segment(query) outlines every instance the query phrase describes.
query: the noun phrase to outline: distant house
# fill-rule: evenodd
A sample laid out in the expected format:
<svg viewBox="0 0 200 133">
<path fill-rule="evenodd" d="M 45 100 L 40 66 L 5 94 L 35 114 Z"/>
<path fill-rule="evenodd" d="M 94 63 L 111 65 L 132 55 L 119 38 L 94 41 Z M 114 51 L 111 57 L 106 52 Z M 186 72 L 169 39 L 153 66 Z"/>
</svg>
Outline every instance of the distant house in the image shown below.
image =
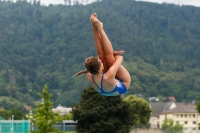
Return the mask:
<svg viewBox="0 0 200 133">
<path fill-rule="evenodd" d="M 152 115 L 150 119 L 151 128 L 160 128 L 159 117 L 159 115 L 163 112 L 167 110 L 169 110 L 176 107 L 175 103 L 173 102 L 150 102 L 150 106 L 152 110 Z"/>
<path fill-rule="evenodd" d="M 200 121 L 200 117 L 198 111 L 196 109 L 196 105 L 190 104 L 181 104 L 183 105 L 178 105 L 178 106 L 172 109 L 165 111 L 160 114 L 160 118 L 159 119 L 161 126 L 163 121 L 164 120 L 168 118 L 169 118 L 173 119 L 175 124 L 179 124 L 183 125 L 184 129 L 183 128 L 184 133 L 189 133 L 198 131 L 198 124 Z"/>
<path fill-rule="evenodd" d="M 198 131 L 198 123 L 200 123 L 200 117 L 198 112 L 196 109 L 196 105 L 192 104 L 178 103 L 180 102 L 174 103 L 176 102 L 152 102 L 151 101 L 150 106 L 152 109 L 152 115 L 150 119 L 151 128 L 161 128 L 163 121 L 164 120 L 168 118 L 174 119 L 173 120 L 175 124 L 178 123 L 183 125 L 184 129 L 184 133 L 189 133 L 193 132 Z"/>
<path fill-rule="evenodd" d="M 175 102 L 176 100 L 177 99 L 173 96 L 167 96 L 169 97 L 165 97 L 164 100 L 166 101 L 170 101 Z"/>
<path fill-rule="evenodd" d="M 149 97 L 149 101 L 154 101 L 158 102 L 159 100 L 159 98 L 157 97 Z"/>
<path fill-rule="evenodd" d="M 24 108 L 26 111 L 30 111 L 31 109 L 31 107 L 30 106 L 26 106 L 25 104 Z"/>
<path fill-rule="evenodd" d="M 4 111 L 6 110 L 2 107 L 0 107 L 0 111 Z"/>
<path fill-rule="evenodd" d="M 62 115 L 66 115 L 72 111 L 72 108 L 67 108 L 64 106 L 59 105 L 58 107 L 52 109 L 52 110 L 54 113 L 58 113 Z"/>
</svg>

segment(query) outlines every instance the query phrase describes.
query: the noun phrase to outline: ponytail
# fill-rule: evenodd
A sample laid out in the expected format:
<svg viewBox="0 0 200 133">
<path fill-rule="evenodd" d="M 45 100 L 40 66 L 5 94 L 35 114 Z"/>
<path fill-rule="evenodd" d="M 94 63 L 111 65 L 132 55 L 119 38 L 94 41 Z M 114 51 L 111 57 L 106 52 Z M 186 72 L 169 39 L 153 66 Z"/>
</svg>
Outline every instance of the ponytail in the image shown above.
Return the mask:
<svg viewBox="0 0 200 133">
<path fill-rule="evenodd" d="M 85 70 L 83 70 L 75 74 L 73 77 L 77 76 L 88 73 L 89 72 L 86 68 Z"/>
</svg>

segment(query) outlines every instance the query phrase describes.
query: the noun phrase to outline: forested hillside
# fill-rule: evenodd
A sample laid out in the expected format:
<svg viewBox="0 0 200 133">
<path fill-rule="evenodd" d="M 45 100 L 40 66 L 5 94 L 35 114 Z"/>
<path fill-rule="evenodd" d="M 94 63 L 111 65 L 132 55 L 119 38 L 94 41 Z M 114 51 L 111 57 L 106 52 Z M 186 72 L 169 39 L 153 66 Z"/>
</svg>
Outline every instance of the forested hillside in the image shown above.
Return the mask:
<svg viewBox="0 0 200 133">
<path fill-rule="evenodd" d="M 33 106 L 39 98 L 36 93 L 41 91 L 42 87 L 47 84 L 53 96 L 53 100 L 56 106 L 60 103 L 66 106 L 71 106 L 79 100 L 83 89 L 89 86 L 89 84 L 83 75 L 72 79 L 72 75 L 80 70 L 84 69 L 84 60 L 89 56 L 96 54 L 91 26 L 89 19 L 90 15 L 94 12 L 98 13 L 98 17 L 104 24 L 104 28 L 113 44 L 114 48 L 118 50 L 122 49 L 126 51 L 124 55 L 124 64 L 131 74 L 132 79 L 132 83 L 127 95 L 132 94 L 142 94 L 146 99 L 150 96 L 157 96 L 161 97 L 170 96 L 175 96 L 178 101 L 188 101 L 195 100 L 200 90 L 200 29 L 199 25 L 200 21 L 200 8 L 189 6 L 177 6 L 170 4 L 159 4 L 144 2 L 139 2 L 132 0 L 105 0 L 86 5 L 77 4 L 73 6 L 65 5 L 55 5 L 43 6 L 38 2 L 34 1 L 30 3 L 25 0 L 14 3 L 10 2 L 0 1 L 0 97 L 0 105 L 7 109 L 13 106 L 8 99 L 12 97 L 24 104 Z"/>
</svg>

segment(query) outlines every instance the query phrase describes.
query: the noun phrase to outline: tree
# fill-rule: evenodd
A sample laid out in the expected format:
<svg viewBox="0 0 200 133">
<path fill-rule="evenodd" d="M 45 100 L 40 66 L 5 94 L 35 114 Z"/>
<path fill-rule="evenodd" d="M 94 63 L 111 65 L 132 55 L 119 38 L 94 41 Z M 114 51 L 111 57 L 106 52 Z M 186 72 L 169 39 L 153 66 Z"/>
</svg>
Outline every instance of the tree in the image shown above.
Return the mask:
<svg viewBox="0 0 200 133">
<path fill-rule="evenodd" d="M 73 120 L 73 114 L 72 113 L 68 113 L 66 116 L 66 120 Z"/>
<path fill-rule="evenodd" d="M 18 108 L 14 108 L 9 110 L 8 111 L 9 116 L 10 114 L 10 118 L 13 114 L 14 116 L 14 120 L 22 120 L 25 116 L 22 111 L 21 112 Z"/>
<path fill-rule="evenodd" d="M 8 119 L 9 117 L 6 111 L 4 110 L 0 110 L 0 116 L 4 118 L 4 119 Z"/>
<path fill-rule="evenodd" d="M 182 133 L 183 127 L 183 125 L 179 124 L 174 124 L 174 123 L 173 119 L 169 118 L 167 119 L 166 119 L 163 121 L 162 128 L 166 133 Z"/>
<path fill-rule="evenodd" d="M 17 108 L 12 108 L 12 109 L 5 111 L 7 110 L 4 110 L 0 111 L 0 116 L 4 117 L 2 118 L 9 120 L 7 119 L 11 119 L 12 115 L 14 116 L 14 120 L 22 120 L 25 116 L 22 111 L 21 111 Z"/>
<path fill-rule="evenodd" d="M 134 113 L 132 119 L 134 119 L 134 125 L 145 124 L 145 125 L 150 123 L 149 122 L 149 121 L 151 114 L 152 111 L 151 110 L 149 104 L 146 100 L 141 97 L 137 97 L 136 95 L 130 95 L 126 97 L 125 97 L 124 101 L 128 102 L 131 106 L 132 112 Z"/>
<path fill-rule="evenodd" d="M 170 4 L 155 4 L 145 2 L 141 3 L 134 0 L 114 0 L 116 1 L 107 0 L 82 6 L 71 6 L 75 0 L 65 0 L 68 6 L 57 5 L 39 6 L 38 0 L 30 0 L 33 2 L 24 2 L 27 0 L 19 0 L 15 3 L 5 0 L 1 0 L 0 7 L 1 16 L 0 19 L 0 60 L 0 92 L 1 96 L 6 96 L 15 98 L 24 104 L 30 105 L 35 100 L 39 100 L 35 92 L 46 83 L 49 85 L 49 90 L 57 92 L 62 90 L 62 94 L 65 94 L 65 98 L 56 97 L 56 102 L 61 103 L 66 106 L 71 106 L 80 100 L 75 97 L 81 96 L 82 86 L 89 85 L 86 79 L 80 77 L 75 80 L 70 77 L 83 68 L 83 60 L 89 55 L 95 55 L 96 53 L 94 49 L 91 28 L 88 17 L 94 10 L 100 13 L 99 17 L 105 25 L 105 30 L 108 31 L 108 35 L 115 49 L 122 49 L 126 51 L 124 56 L 126 67 L 130 73 L 132 79 L 132 83 L 127 94 L 141 93 L 148 97 L 160 95 L 164 96 L 173 95 L 179 102 L 185 99 L 189 101 L 194 99 L 194 94 L 199 92 L 200 88 L 200 59 L 200 41 L 199 37 L 200 31 L 199 20 L 200 16 L 200 12 L 199 8 L 190 6 L 178 6 Z M 13 108 L 13 106 L 3 104 L 5 109 Z M 78 93 L 68 91 L 74 89 Z M 150 14 L 152 18 L 146 19 Z M 89 0 L 84 0 L 87 4 Z M 105 17 L 109 13 L 109 17 Z"/>
<path fill-rule="evenodd" d="M 81 100 L 80 102 L 73 107 L 72 111 L 74 120 L 77 121 L 77 125 L 76 129 L 78 132 L 85 133 L 127 133 L 130 131 L 130 127 L 133 125 L 132 112 L 130 106 L 127 102 L 123 101 L 121 97 L 119 96 L 111 97 L 107 97 L 100 94 L 95 91 L 94 88 L 90 87 L 86 89 L 85 89 L 82 95 Z"/>
<path fill-rule="evenodd" d="M 36 127 L 37 125 L 38 130 L 36 131 L 31 131 L 31 133 L 48 133 L 52 132 L 57 133 L 61 132 L 56 128 L 52 126 L 58 122 L 60 122 L 65 118 L 60 115 L 52 111 L 53 104 L 54 103 L 50 101 L 50 99 L 52 96 L 51 92 L 49 95 L 48 91 L 48 87 L 46 84 L 43 88 L 42 93 L 38 93 L 38 95 L 42 98 L 42 102 L 38 104 L 38 108 L 35 109 L 35 113 L 31 119 L 31 120 Z"/>
<path fill-rule="evenodd" d="M 196 108 L 197 110 L 200 114 L 200 93 L 198 97 L 198 103 L 197 101 Z M 200 123 L 198 123 L 198 128 L 200 131 Z"/>
</svg>

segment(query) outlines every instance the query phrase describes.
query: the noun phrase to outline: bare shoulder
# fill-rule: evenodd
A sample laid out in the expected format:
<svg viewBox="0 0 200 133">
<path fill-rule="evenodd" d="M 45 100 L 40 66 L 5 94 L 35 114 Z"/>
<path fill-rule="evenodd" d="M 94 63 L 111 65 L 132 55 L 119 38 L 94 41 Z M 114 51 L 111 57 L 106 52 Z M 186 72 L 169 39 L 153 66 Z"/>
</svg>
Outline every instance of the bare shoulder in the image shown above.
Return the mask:
<svg viewBox="0 0 200 133">
<path fill-rule="evenodd" d="M 115 79 L 115 75 L 112 71 L 112 70 L 109 69 L 104 75 L 104 76 L 109 82 L 111 79 Z"/>
<path fill-rule="evenodd" d="M 115 78 L 111 72 L 107 71 L 105 75 L 104 73 L 104 82 L 105 82 L 110 85 L 113 85 L 113 83 L 115 80 Z"/>
<path fill-rule="evenodd" d="M 87 78 L 90 80 L 92 78 L 92 74 L 88 72 L 89 73 L 86 73 Z"/>
</svg>

